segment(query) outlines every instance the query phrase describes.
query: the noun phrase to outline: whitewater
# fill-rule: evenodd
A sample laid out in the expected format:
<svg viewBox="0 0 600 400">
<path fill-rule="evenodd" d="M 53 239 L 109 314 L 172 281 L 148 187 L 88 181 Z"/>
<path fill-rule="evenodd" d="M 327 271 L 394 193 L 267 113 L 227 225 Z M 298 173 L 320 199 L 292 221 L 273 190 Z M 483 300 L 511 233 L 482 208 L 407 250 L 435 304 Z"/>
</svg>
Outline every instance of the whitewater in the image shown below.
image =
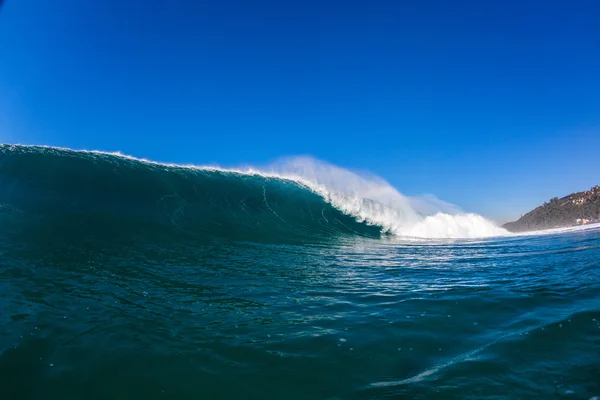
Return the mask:
<svg viewBox="0 0 600 400">
<path fill-rule="evenodd" d="M 308 157 L 285 158 L 266 168 L 268 175 L 293 180 L 306 186 L 320 195 L 327 201 L 344 212 L 355 217 L 359 221 L 365 221 L 369 224 L 380 226 L 386 232 L 405 237 L 422 238 L 477 238 L 508 235 L 507 231 L 481 216 L 471 213 L 463 213 L 455 206 L 440 200 L 431 195 L 411 198 L 405 196 L 383 179 L 373 175 L 363 175 Z M 446 210 L 451 210 L 455 214 L 448 214 Z"/>
</svg>

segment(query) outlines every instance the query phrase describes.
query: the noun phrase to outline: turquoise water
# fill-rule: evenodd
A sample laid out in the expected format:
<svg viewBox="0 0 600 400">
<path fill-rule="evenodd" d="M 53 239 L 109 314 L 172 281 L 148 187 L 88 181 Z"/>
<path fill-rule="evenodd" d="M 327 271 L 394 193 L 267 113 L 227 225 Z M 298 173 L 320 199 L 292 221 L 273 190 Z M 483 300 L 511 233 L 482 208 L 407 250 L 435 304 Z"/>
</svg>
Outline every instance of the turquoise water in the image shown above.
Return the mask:
<svg viewBox="0 0 600 400">
<path fill-rule="evenodd" d="M 472 239 L 401 238 L 345 214 L 308 189 L 291 181 L 219 171 L 193 170 L 144 163 L 115 156 L 19 146 L 0 146 L 0 393 L 1 399 L 374 399 L 589 398 L 600 395 L 600 228 L 550 234 Z"/>
</svg>

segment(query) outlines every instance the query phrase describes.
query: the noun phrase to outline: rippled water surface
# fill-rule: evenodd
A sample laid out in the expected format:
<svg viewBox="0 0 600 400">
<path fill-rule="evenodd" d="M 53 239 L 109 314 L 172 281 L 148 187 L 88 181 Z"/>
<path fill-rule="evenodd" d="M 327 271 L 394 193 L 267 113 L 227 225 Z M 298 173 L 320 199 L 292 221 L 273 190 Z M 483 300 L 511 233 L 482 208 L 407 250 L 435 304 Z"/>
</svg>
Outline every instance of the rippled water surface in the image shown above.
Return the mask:
<svg viewBox="0 0 600 400">
<path fill-rule="evenodd" d="M 403 241 L 350 237 L 274 244 L 216 239 L 199 243 L 193 240 L 144 237 L 127 239 L 76 237 L 14 230 L 0 234 L 0 397 L 4 399 L 154 398 L 191 399 L 333 399 L 434 398 L 457 399 L 504 398 L 588 398 L 600 395 L 600 230 L 594 229 L 567 233 L 473 241 Z"/>
<path fill-rule="evenodd" d="M 478 240 L 436 239 L 432 237 L 470 237 L 508 234 L 478 215 L 418 214 L 392 186 L 376 181 L 368 181 L 335 167 L 317 168 L 312 181 L 251 172 L 166 165 L 110 154 L 41 147 L 0 145 L 0 399 L 309 399 L 338 400 L 369 399 L 482 399 L 589 398 L 600 395 L 600 228 Z M 398 240 L 407 231 L 424 239 Z"/>
</svg>

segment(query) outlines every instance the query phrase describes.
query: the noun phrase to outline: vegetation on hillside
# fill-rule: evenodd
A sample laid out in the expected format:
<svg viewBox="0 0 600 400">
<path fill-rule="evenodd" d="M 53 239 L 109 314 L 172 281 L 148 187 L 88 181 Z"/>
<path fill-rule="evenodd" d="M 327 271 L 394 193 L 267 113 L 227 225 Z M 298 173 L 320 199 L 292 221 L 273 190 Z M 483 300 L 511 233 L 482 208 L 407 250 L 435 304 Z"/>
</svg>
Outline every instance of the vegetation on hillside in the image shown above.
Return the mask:
<svg viewBox="0 0 600 400">
<path fill-rule="evenodd" d="M 514 232 L 518 232 L 547 229 L 580 225 L 589 223 L 600 222 L 600 186 L 596 186 L 586 191 L 571 194 L 561 198 L 554 197 L 549 201 L 529 212 L 516 221 L 508 223 L 502 226 L 508 230 Z"/>
</svg>

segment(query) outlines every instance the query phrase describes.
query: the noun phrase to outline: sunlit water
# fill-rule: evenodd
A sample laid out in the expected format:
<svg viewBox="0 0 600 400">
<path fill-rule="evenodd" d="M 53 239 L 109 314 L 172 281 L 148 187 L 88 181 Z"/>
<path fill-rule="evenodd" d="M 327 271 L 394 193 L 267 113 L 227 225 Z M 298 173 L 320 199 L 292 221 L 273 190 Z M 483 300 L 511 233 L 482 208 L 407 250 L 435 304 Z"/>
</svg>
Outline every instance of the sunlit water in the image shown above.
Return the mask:
<svg viewBox="0 0 600 400">
<path fill-rule="evenodd" d="M 45 248 L 24 243 L 0 243 L 1 263 L 0 395 L 7 399 L 135 398 L 304 399 L 450 398 L 589 398 L 600 393 L 600 230 L 590 230 L 564 234 L 510 238 L 473 242 L 403 242 L 357 238 L 326 243 L 275 245 L 241 242 L 218 242 L 211 245 L 139 243 L 115 246 L 109 241 L 92 245 Z"/>
</svg>

